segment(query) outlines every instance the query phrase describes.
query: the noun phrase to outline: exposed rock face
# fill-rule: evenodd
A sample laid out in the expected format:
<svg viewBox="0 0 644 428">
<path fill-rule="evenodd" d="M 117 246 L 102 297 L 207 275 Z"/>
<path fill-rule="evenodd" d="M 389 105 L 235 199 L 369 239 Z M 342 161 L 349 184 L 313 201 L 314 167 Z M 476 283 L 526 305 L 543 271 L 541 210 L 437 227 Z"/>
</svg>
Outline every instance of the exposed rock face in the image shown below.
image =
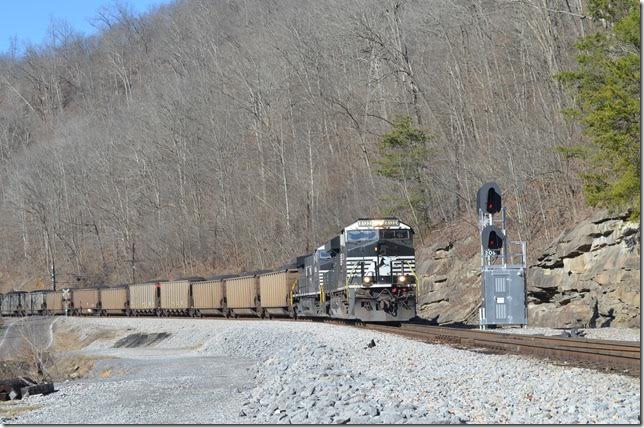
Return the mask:
<svg viewBox="0 0 644 428">
<path fill-rule="evenodd" d="M 422 281 L 419 288 L 419 316 L 435 321 L 440 324 L 463 323 L 478 323 L 478 308 L 481 300 L 480 269 L 480 260 L 479 255 L 465 250 L 474 244 L 475 237 L 470 237 L 465 240 L 449 244 L 447 247 L 435 245 L 417 255 L 419 277 Z"/>
<path fill-rule="evenodd" d="M 609 215 L 605 212 L 600 212 L 594 217 L 561 234 L 528 270 L 528 325 L 561 328 L 604 326 L 640 327 L 640 223 L 629 222 L 626 215 Z M 419 287 L 419 316 L 441 323 L 478 323 L 478 309 L 481 297 L 480 260 L 475 236 L 444 246 L 435 246 L 420 251 L 417 256 L 419 277 L 422 281 Z"/>
<path fill-rule="evenodd" d="M 629 222 L 626 215 L 608 215 L 604 211 L 589 220 L 581 223 L 571 230 L 563 232 L 528 271 L 528 312 L 530 325 L 554 327 L 570 327 L 615 326 L 636 327 L 640 325 L 640 223 Z"/>
</svg>

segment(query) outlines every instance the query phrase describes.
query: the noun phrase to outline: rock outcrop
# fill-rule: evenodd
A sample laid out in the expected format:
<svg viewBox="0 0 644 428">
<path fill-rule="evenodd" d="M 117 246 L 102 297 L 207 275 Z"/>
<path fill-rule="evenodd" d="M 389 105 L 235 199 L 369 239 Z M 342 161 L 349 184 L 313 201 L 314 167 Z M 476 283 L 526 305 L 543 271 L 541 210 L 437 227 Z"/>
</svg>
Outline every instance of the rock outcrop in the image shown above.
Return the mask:
<svg viewBox="0 0 644 428">
<path fill-rule="evenodd" d="M 603 212 L 561 234 L 528 271 L 528 312 L 530 325 L 553 327 L 590 327 L 613 326 L 636 327 L 640 325 L 640 224 L 627 221 L 627 215 L 609 215 Z"/>
<path fill-rule="evenodd" d="M 628 221 L 627 214 L 609 215 L 605 212 L 600 212 L 593 217 L 562 233 L 547 249 L 528 270 L 528 325 L 560 328 L 613 326 L 636 327 L 640 326 L 640 224 Z M 478 309 L 481 297 L 480 260 L 478 250 L 478 240 L 473 236 L 444 245 L 436 245 L 418 252 L 419 298 L 418 315 L 441 324 L 478 322 Z"/>
<path fill-rule="evenodd" d="M 440 324 L 465 323 L 478 323 L 478 308 L 481 300 L 480 269 L 480 258 L 478 254 L 471 251 L 472 243 L 476 247 L 475 237 L 469 237 L 464 240 L 453 242 L 445 246 L 436 245 L 419 253 L 417 257 L 419 280 L 420 280 L 418 310 L 419 316 L 436 322 Z"/>
</svg>

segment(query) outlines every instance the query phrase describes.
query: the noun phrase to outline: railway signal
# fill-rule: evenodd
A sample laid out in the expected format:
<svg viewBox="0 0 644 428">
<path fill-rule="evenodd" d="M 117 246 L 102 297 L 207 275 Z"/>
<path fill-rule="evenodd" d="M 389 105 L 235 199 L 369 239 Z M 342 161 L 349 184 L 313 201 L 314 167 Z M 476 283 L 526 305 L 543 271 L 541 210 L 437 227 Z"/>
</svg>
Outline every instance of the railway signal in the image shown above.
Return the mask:
<svg viewBox="0 0 644 428">
<path fill-rule="evenodd" d="M 483 247 L 486 252 L 492 252 L 495 254 L 499 253 L 503 247 L 505 238 L 505 234 L 497 227 L 492 225 L 488 225 L 482 230 L 481 234 L 481 238 Z"/>
<path fill-rule="evenodd" d="M 487 214 L 495 214 L 501 211 L 502 207 L 502 202 L 501 191 L 498 185 L 492 181 L 483 185 L 479 190 L 477 194 L 477 206 L 480 211 Z"/>
<path fill-rule="evenodd" d="M 481 306 L 479 310 L 479 322 L 481 328 L 503 325 L 517 324 L 522 325 L 527 325 L 526 290 L 525 278 L 526 274 L 526 243 L 519 241 L 509 241 L 506 230 L 506 210 L 502 205 L 501 189 L 495 182 L 489 182 L 480 187 L 477 193 L 477 199 L 478 223 L 481 241 L 481 261 L 482 295 Z M 520 245 L 520 252 L 512 253 L 510 245 Z"/>
</svg>

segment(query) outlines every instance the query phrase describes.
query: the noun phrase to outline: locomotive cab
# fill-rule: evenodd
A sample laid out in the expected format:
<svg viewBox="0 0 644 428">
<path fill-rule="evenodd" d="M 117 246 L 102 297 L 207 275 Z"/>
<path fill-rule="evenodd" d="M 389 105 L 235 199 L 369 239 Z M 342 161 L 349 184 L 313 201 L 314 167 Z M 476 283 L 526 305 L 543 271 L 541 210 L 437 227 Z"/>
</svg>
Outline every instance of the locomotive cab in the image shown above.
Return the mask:
<svg viewBox="0 0 644 428">
<path fill-rule="evenodd" d="M 348 263 L 347 279 L 350 284 L 362 284 L 367 287 L 378 286 L 396 286 L 404 287 L 415 283 L 413 237 L 413 229 L 367 229 L 346 232 L 347 257 Z"/>
</svg>

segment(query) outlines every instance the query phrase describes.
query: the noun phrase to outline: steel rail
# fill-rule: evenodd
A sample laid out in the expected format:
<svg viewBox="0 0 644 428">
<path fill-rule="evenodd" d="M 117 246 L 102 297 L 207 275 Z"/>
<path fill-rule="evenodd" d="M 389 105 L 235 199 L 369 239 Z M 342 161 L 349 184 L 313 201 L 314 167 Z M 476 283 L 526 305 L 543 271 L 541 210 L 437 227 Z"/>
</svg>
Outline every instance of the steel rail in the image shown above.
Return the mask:
<svg viewBox="0 0 644 428">
<path fill-rule="evenodd" d="M 620 351 L 630 354 L 637 351 L 639 357 L 639 342 L 605 340 L 581 338 L 571 338 L 555 336 L 529 335 L 485 331 L 466 329 L 459 329 L 447 327 L 442 327 L 411 325 L 400 325 L 400 329 L 425 333 L 427 328 L 431 327 L 433 332 L 438 331 L 450 336 L 455 336 L 468 338 L 473 334 L 483 337 L 487 337 L 491 340 L 500 337 L 504 337 L 508 340 L 538 342 L 541 344 L 549 343 L 553 346 L 563 346 L 581 349 L 596 349 L 599 351 L 604 350 L 613 353 Z"/>
<path fill-rule="evenodd" d="M 527 355 L 567 363 L 576 363 L 581 366 L 601 370 L 618 371 L 631 376 L 640 376 L 640 342 L 626 341 L 616 341 L 550 336 L 524 335 L 477 330 L 473 329 L 435 326 L 411 323 L 402 323 L 397 325 L 369 324 L 347 320 L 305 317 L 294 319 L 286 317 L 274 317 L 273 321 L 294 322 L 319 322 L 337 324 L 393 334 L 425 342 L 449 344 L 477 351 L 484 349 L 497 353 L 518 354 Z M 235 321 L 258 321 L 262 319 L 252 316 L 236 318 Z M 168 316 L 159 319 L 200 319 L 178 316 Z M 205 317 L 209 319 L 226 319 L 222 317 Z M 144 318 L 160 318 L 152 315 L 148 316 Z"/>
<path fill-rule="evenodd" d="M 400 326 L 362 325 L 363 328 L 386 333 L 391 333 L 425 342 L 444 343 L 459 345 L 469 348 L 481 348 L 504 353 L 529 355 L 546 359 L 580 363 L 584 366 L 621 372 L 636 376 L 640 375 L 640 342 L 613 341 L 545 336 L 509 334 L 468 329 L 404 324 Z"/>
</svg>

